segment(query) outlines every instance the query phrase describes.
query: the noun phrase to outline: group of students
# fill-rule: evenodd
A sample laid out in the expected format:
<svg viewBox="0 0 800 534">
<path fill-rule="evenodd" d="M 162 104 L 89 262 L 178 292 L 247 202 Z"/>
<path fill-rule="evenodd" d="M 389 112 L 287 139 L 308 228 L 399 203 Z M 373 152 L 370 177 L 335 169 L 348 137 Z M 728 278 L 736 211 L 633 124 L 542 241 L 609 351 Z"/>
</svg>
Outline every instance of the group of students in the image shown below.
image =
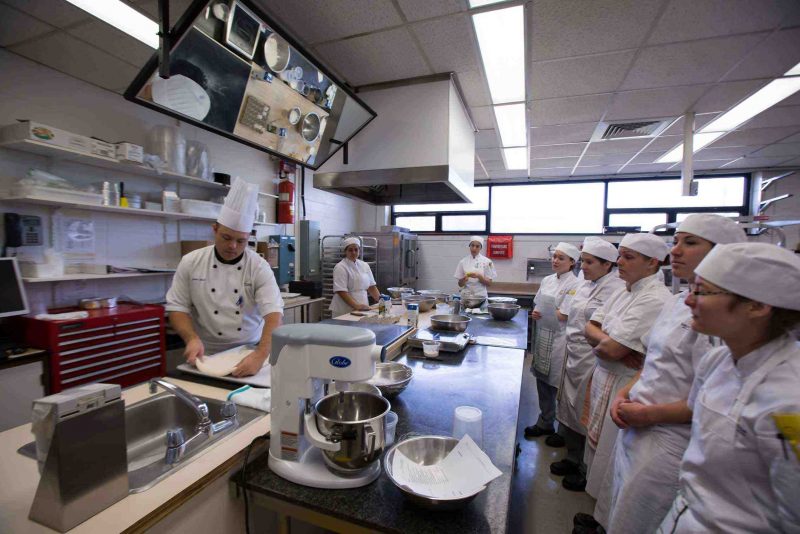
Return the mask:
<svg viewBox="0 0 800 534">
<path fill-rule="evenodd" d="M 536 321 L 532 371 L 536 378 L 541 413 L 536 424 L 525 429 L 526 437 L 546 436 L 546 445 L 567 448 L 567 456 L 549 467 L 567 490 L 585 491 L 597 500 L 593 515 L 576 514 L 573 532 L 647 533 L 660 532 L 800 532 L 800 464 L 797 451 L 775 425 L 775 414 L 800 414 L 800 345 L 794 332 L 800 323 L 800 257 L 789 251 L 766 243 L 747 243 L 743 229 L 731 220 L 711 213 L 688 216 L 677 228 L 672 249 L 654 234 L 626 234 L 618 246 L 596 237 L 586 237 L 581 251 L 567 243 L 558 243 L 552 258 L 553 273 L 542 281 L 531 317 Z M 669 254 L 673 276 L 688 281 L 688 289 L 674 296 L 666 287 L 660 266 Z M 580 258 L 582 277 L 572 273 Z"/>
</svg>

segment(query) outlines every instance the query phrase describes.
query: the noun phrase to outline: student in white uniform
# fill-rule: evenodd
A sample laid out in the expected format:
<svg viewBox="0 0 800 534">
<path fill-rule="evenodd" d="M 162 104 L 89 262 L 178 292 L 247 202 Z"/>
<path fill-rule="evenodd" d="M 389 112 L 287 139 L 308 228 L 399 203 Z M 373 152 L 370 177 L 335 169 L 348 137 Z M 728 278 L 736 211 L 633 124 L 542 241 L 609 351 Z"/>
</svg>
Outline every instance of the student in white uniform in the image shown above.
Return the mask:
<svg viewBox="0 0 800 534">
<path fill-rule="evenodd" d="M 619 247 L 618 272 L 625 285 L 608 299 L 604 306 L 594 314 L 585 329 L 586 338 L 593 347 L 596 358 L 591 380 L 589 402 L 582 415 L 587 431 L 587 443 L 584 460 L 589 471 L 586 481 L 574 480 L 576 489 L 582 482 L 586 487 L 586 492 L 597 499 L 608 466 L 611 462 L 613 448 L 618 430 L 609 416 L 609 405 L 618 390 L 628 383 L 641 367 L 647 346 L 646 338 L 665 303 L 672 296 L 659 275 L 661 263 L 668 254 L 668 247 L 661 237 L 648 233 L 638 233 L 624 235 Z"/>
<path fill-rule="evenodd" d="M 800 347 L 792 331 L 800 320 L 800 257 L 790 251 L 765 243 L 736 243 L 715 246 L 695 270 L 696 278 L 686 302 L 692 312 L 692 328 L 698 332 L 721 338 L 725 344 L 705 354 L 696 370 L 687 405 L 693 412 L 691 438 L 681 464 L 679 491 L 660 528 L 660 532 L 745 532 L 749 533 L 798 532 L 798 525 L 779 509 L 779 496 L 770 477 L 770 468 L 789 454 L 772 417 L 773 413 L 800 413 Z"/>
<path fill-rule="evenodd" d="M 461 289 L 461 297 L 487 297 L 488 293 L 486 288 L 491 285 L 492 281 L 497 275 L 493 262 L 485 256 L 481 254 L 484 242 L 483 238 L 479 236 L 471 236 L 469 246 L 470 253 L 461 260 L 458 264 L 454 276 L 458 281 L 458 285 Z"/>
<path fill-rule="evenodd" d="M 595 508 L 594 518 L 611 533 L 633 534 L 655 531 L 677 493 L 679 464 L 690 438 L 691 412 L 685 404 L 701 356 L 719 344 L 718 339 L 691 330 L 691 310 L 684 304 L 689 291 L 683 291 L 667 300 L 649 335 L 644 366 L 640 374 L 619 391 L 612 403 L 611 416 L 617 426 L 624 429 L 618 433 L 613 466 L 607 470 L 605 483 Z M 692 214 L 678 226 L 670 254 L 673 276 L 694 283 L 694 269 L 716 244 L 743 242 L 747 239 L 742 228 L 732 220 L 715 214 Z M 587 526 L 597 526 L 585 515 L 581 522 Z"/>
<path fill-rule="evenodd" d="M 355 310 L 369 310 L 369 304 L 368 295 L 377 301 L 381 298 L 372 272 L 368 264 L 358 258 L 360 250 L 358 237 L 350 237 L 343 240 L 342 245 L 344 249 L 345 257 L 334 267 L 333 276 L 333 287 L 334 295 L 331 302 L 330 309 L 334 318 L 351 312 Z"/>
<path fill-rule="evenodd" d="M 534 299 L 534 309 L 531 314 L 535 327 L 532 371 L 536 377 L 540 413 L 536 424 L 525 428 L 524 433 L 526 437 L 536 437 L 554 434 L 555 408 L 557 391 L 562 372 L 566 342 L 565 333 L 567 314 L 558 313 L 569 291 L 575 288 L 578 282 L 573 270 L 576 262 L 580 256 L 580 252 L 575 246 L 561 241 L 555 248 L 552 259 L 552 267 L 554 274 L 544 277 Z M 543 312 L 549 316 L 546 321 L 555 328 L 542 326 Z"/>
<path fill-rule="evenodd" d="M 578 475 L 581 479 L 585 477 L 586 467 L 583 461 L 586 431 L 581 419 L 586 389 L 594 364 L 593 349 L 584 336 L 585 326 L 596 310 L 600 308 L 611 295 L 624 285 L 613 268 L 618 255 L 617 250 L 610 242 L 591 236 L 584 240 L 581 256 L 584 281 L 577 289 L 571 300 L 565 329 L 566 343 L 565 360 L 557 400 L 556 417 L 559 423 L 558 433 L 548 437 L 544 443 L 553 446 L 566 445 L 567 453 L 566 458 L 550 464 L 551 473 L 558 476 Z M 570 484 L 561 484 L 568 488 Z"/>
<path fill-rule="evenodd" d="M 271 269 L 266 261 L 247 247 L 257 208 L 258 187 L 238 178 L 233 183 L 216 223 L 212 225 L 214 236 L 214 245 L 193 251 L 181 259 L 166 297 L 170 323 L 186 344 L 184 354 L 188 363 L 194 364 L 196 359 L 247 344 L 257 345 L 255 350 L 241 360 L 233 372 L 233 376 L 247 376 L 255 374 L 261 369 L 270 352 L 272 331 L 282 323 L 283 301 Z"/>
</svg>

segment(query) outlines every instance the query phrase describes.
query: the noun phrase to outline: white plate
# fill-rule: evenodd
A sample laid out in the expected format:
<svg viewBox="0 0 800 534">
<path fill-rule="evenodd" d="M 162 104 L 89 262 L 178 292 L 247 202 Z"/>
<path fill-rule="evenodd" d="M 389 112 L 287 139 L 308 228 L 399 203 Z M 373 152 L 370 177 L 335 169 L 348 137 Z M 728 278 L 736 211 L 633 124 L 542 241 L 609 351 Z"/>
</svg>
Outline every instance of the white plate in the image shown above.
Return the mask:
<svg viewBox="0 0 800 534">
<path fill-rule="evenodd" d="M 300 293 L 281 293 L 281 297 L 285 299 L 289 299 L 299 297 L 303 295 Z"/>
</svg>

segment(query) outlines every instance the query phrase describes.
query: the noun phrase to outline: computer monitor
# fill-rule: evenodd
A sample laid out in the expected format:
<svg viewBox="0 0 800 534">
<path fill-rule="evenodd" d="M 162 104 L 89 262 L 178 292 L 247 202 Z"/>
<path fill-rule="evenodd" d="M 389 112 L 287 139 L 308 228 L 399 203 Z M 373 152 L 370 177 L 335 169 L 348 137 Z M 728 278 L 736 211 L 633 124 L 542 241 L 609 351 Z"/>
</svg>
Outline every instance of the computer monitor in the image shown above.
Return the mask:
<svg viewBox="0 0 800 534">
<path fill-rule="evenodd" d="M 0 259 L 0 317 L 5 317 L 17 315 L 23 315 L 29 312 L 27 297 L 23 285 L 22 277 L 20 275 L 18 263 L 14 257 L 5 257 Z"/>
</svg>

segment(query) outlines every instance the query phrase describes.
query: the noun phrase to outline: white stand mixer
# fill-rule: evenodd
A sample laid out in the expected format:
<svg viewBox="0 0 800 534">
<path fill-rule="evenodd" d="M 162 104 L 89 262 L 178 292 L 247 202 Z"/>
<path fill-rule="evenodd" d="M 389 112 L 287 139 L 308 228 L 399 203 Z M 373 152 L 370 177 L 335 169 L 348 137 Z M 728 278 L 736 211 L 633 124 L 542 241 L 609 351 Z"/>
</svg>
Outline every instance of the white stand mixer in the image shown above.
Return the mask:
<svg viewBox="0 0 800 534">
<path fill-rule="evenodd" d="M 326 466 L 321 449 L 338 452 L 342 444 L 328 440 L 318 429 L 313 409 L 314 404 L 326 393 L 325 386 L 328 381 L 355 382 L 367 380 L 375 374 L 375 362 L 380 361 L 381 346 L 375 344 L 375 336 L 372 331 L 361 328 L 321 324 L 295 324 L 280 327 L 273 332 L 270 361 L 272 394 L 271 437 L 268 466 L 278 475 L 293 482 L 311 487 L 336 489 L 360 487 L 370 483 L 380 475 L 380 462 L 376 461 L 356 474 L 345 476 L 334 473 Z"/>
</svg>

